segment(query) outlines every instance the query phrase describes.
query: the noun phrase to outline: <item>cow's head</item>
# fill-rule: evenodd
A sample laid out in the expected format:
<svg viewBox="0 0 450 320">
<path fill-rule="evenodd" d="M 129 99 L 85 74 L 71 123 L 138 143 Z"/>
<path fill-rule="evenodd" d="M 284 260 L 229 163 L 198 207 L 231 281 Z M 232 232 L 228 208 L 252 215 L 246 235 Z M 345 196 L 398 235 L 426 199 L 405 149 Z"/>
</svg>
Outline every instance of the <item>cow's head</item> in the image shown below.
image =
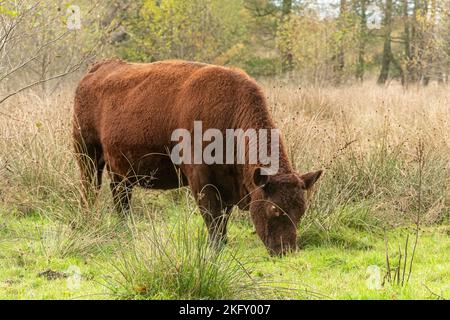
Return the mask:
<svg viewBox="0 0 450 320">
<path fill-rule="evenodd" d="M 305 194 L 307 190 L 311 188 L 321 175 L 322 171 L 311 172 L 301 175 L 296 173 L 269 175 L 264 175 L 264 168 L 256 168 L 253 175 L 253 182 L 256 188 L 251 197 L 250 211 L 257 233 L 267 248 L 271 255 L 280 255 L 296 248 L 296 232 L 298 224 L 306 209 L 306 203 Z"/>
</svg>

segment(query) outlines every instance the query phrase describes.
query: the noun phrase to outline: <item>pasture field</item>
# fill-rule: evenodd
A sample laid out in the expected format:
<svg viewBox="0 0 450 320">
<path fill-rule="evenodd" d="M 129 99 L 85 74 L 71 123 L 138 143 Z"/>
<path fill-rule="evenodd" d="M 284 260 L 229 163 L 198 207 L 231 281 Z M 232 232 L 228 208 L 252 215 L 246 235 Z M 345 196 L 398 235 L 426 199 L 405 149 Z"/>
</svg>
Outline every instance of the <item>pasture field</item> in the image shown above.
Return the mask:
<svg viewBox="0 0 450 320">
<path fill-rule="evenodd" d="M 38 91 L 26 91 L 7 101 L 0 112 L 0 299 L 248 299 L 449 299 L 450 292 L 450 87 L 433 85 L 405 90 L 393 84 L 386 89 L 368 84 L 336 88 L 299 87 L 280 79 L 262 81 L 273 116 L 285 139 L 290 158 L 300 172 L 325 168 L 325 172 L 310 198 L 310 207 L 299 227 L 298 251 L 285 257 L 270 257 L 255 233 L 248 214 L 235 209 L 230 222 L 229 243 L 221 252 L 213 251 L 206 242 L 206 230 L 188 188 L 165 192 L 138 189 L 133 196 L 131 216 L 123 220 L 114 211 L 106 177 L 97 203 L 90 210 L 81 209 L 78 173 L 70 140 L 73 86 L 67 86 L 45 97 Z"/>
</svg>

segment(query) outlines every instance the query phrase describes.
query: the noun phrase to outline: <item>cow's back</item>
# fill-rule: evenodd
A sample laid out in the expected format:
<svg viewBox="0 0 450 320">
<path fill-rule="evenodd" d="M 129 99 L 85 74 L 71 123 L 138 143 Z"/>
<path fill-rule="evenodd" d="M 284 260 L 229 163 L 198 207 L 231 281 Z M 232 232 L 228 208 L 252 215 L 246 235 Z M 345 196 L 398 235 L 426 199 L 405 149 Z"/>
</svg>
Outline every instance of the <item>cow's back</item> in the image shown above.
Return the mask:
<svg viewBox="0 0 450 320">
<path fill-rule="evenodd" d="M 74 122 L 75 127 L 79 127 L 84 138 L 96 139 L 103 144 L 113 143 L 117 136 L 128 139 L 127 143 L 131 145 L 149 144 L 167 141 L 175 128 L 188 128 L 193 125 L 193 120 L 202 120 L 205 127 L 224 128 L 231 125 L 237 107 L 241 103 L 242 91 L 257 90 L 256 85 L 249 89 L 244 86 L 253 84 L 248 76 L 241 72 L 221 67 L 192 62 L 178 61 L 165 61 L 148 64 L 132 64 L 117 60 L 109 60 L 94 65 L 78 86 L 75 99 Z"/>
<path fill-rule="evenodd" d="M 118 60 L 106 60 L 98 63 L 91 68 L 88 73 L 80 82 L 77 88 L 75 97 L 74 124 L 80 126 L 83 136 L 95 138 L 100 140 L 117 131 L 126 130 L 128 136 L 134 136 L 130 130 L 146 127 L 160 126 L 153 131 L 161 132 L 165 123 L 167 125 L 168 116 L 173 115 L 174 101 L 181 85 L 196 69 L 203 68 L 202 64 L 171 61 L 172 62 L 145 64 L 131 64 Z"/>
<path fill-rule="evenodd" d="M 97 63 L 80 82 L 76 92 L 74 114 L 74 141 L 98 146 L 102 151 L 106 162 L 119 173 L 125 175 L 131 170 L 139 174 L 146 175 L 155 170 L 173 169 L 173 165 L 167 156 L 158 156 L 158 154 L 167 154 L 174 143 L 170 140 L 174 129 L 185 128 L 192 131 L 194 120 L 203 121 L 203 128 L 215 128 L 219 129 L 232 128 L 237 114 L 237 108 L 246 92 L 258 90 L 257 86 L 242 72 L 222 67 L 198 63 L 181 61 L 165 61 L 148 64 L 131 64 L 116 59 Z"/>
</svg>

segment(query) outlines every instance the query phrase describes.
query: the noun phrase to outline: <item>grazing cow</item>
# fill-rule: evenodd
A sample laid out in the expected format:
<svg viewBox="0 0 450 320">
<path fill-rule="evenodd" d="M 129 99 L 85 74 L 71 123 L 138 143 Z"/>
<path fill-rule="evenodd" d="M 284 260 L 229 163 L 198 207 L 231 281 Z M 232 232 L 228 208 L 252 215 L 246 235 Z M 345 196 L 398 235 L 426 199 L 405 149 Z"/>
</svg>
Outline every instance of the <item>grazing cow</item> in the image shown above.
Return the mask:
<svg viewBox="0 0 450 320">
<path fill-rule="evenodd" d="M 265 96 L 257 83 L 242 71 L 213 65 L 182 61 L 164 61 L 147 64 L 136 64 L 113 59 L 100 62 L 93 66 L 79 84 L 76 90 L 73 123 L 73 138 L 82 180 L 84 200 L 93 199 L 101 184 L 103 170 L 105 166 L 110 176 L 112 193 L 115 204 L 120 211 L 127 212 L 133 187 L 138 185 L 143 187 L 157 189 L 173 189 L 185 184 L 189 186 L 198 204 L 212 241 L 219 243 L 226 241 L 226 229 L 230 211 L 236 205 L 245 210 L 249 210 L 257 233 L 271 254 L 281 254 L 296 247 L 296 228 L 306 208 L 305 191 L 311 188 L 323 171 L 317 171 L 301 175 L 295 172 L 286 154 L 282 138 L 279 142 L 279 170 L 274 174 L 268 176 L 262 163 L 214 163 L 176 164 L 168 154 L 178 142 L 172 140 L 173 131 L 180 128 L 193 132 L 195 121 L 201 121 L 204 129 L 214 128 L 224 133 L 227 129 L 274 129 L 275 125 L 268 110 Z"/>
</svg>

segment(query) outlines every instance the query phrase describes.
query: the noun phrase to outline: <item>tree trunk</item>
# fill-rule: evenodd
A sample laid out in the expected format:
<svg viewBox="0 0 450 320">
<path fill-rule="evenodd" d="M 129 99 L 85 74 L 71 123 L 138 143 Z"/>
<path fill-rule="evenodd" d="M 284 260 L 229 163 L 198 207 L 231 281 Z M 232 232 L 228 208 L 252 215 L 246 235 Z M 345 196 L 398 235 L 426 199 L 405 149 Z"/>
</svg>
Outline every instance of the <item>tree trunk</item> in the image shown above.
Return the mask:
<svg viewBox="0 0 450 320">
<path fill-rule="evenodd" d="M 367 37 L 367 0 L 359 0 L 360 9 L 359 7 L 360 27 L 359 41 L 358 56 L 358 61 L 356 71 L 356 79 L 363 83 L 364 78 L 365 66 L 365 52 Z M 355 11 L 358 12 L 358 8 L 355 8 Z"/>
<path fill-rule="evenodd" d="M 283 73 L 292 71 L 293 67 L 293 57 L 292 53 L 291 44 L 288 44 L 287 48 L 288 47 L 286 51 L 282 53 L 282 71 Z M 287 23 L 287 22 L 292 11 L 292 0 L 283 0 L 282 5 L 282 14 L 281 23 Z"/>
<path fill-rule="evenodd" d="M 411 37 L 411 29 L 408 12 L 408 0 L 403 0 L 402 11 L 403 9 L 403 16 L 402 16 L 404 27 L 404 53 L 406 58 L 407 66 L 407 73 L 405 81 L 406 85 L 409 81 L 410 83 L 411 63 Z"/>
<path fill-rule="evenodd" d="M 429 20 L 427 24 L 427 28 L 426 32 L 428 39 L 424 40 L 428 49 L 426 53 L 426 65 L 422 66 L 423 67 L 422 74 L 422 83 L 424 86 L 428 86 L 433 77 L 437 78 L 437 71 L 435 58 L 435 54 L 438 54 L 436 50 L 436 45 L 432 39 L 433 35 L 436 31 L 436 16 L 438 9 L 436 0 L 431 0 L 429 9 L 431 10 L 429 16 L 426 11 L 426 17 L 429 17 Z"/>
<path fill-rule="evenodd" d="M 292 0 L 283 0 L 282 7 L 282 15 L 284 16 L 289 15 L 292 11 Z"/>
<path fill-rule="evenodd" d="M 385 31 L 384 36 L 384 44 L 382 61 L 381 66 L 381 70 L 378 79 L 377 83 L 381 85 L 385 84 L 388 78 L 389 74 L 390 67 L 393 55 L 392 54 L 391 40 L 392 26 L 392 22 L 393 0 L 386 0 L 384 11 L 384 27 Z"/>
<path fill-rule="evenodd" d="M 342 83 L 342 79 L 344 74 L 345 62 L 344 36 L 342 36 L 340 42 L 337 57 L 336 55 L 335 78 L 335 83 L 338 85 Z M 345 34 L 346 30 L 347 6 L 347 0 L 340 0 L 340 29 L 339 27 L 341 33 Z"/>
<path fill-rule="evenodd" d="M 403 8 L 404 16 L 406 13 L 405 37 L 405 41 L 407 41 L 407 47 L 405 42 L 406 68 L 406 83 L 408 84 L 412 83 L 416 83 L 420 80 L 419 73 L 419 52 L 420 48 L 419 41 L 419 29 L 418 31 L 420 17 L 418 16 L 422 14 L 420 11 L 421 5 L 420 0 L 414 0 L 414 4 L 412 17 L 408 17 L 408 1 L 404 0 Z"/>
</svg>

